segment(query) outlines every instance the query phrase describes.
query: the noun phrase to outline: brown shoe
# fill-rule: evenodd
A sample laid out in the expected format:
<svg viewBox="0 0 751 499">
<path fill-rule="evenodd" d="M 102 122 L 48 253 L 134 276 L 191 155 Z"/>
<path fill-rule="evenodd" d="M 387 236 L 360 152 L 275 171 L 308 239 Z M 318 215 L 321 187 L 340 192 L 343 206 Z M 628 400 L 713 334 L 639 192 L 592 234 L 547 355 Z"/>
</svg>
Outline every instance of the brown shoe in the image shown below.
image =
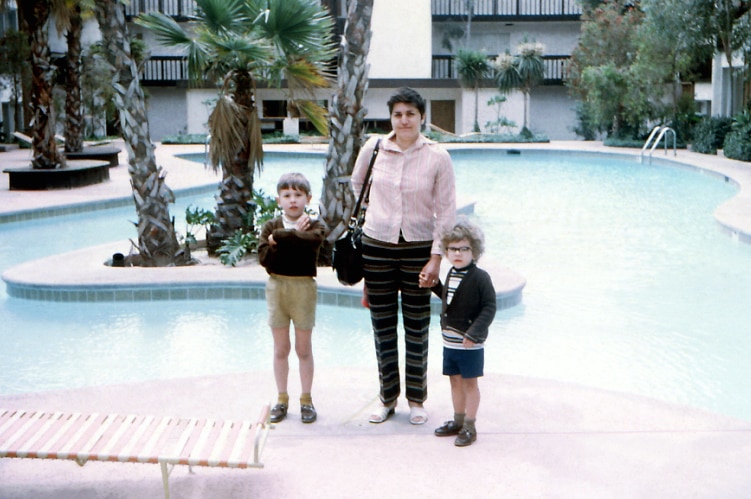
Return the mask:
<svg viewBox="0 0 751 499">
<path fill-rule="evenodd" d="M 311 423 L 315 422 L 317 418 L 317 414 L 315 409 L 312 404 L 302 404 L 301 407 L 301 418 L 303 423 Z"/>
<path fill-rule="evenodd" d="M 458 435 L 462 428 L 463 427 L 452 420 L 446 422 L 441 426 L 435 429 L 434 432 L 435 435 L 440 437 Z"/>
<path fill-rule="evenodd" d="M 278 404 L 274 405 L 270 412 L 270 421 L 273 423 L 278 423 L 285 419 L 287 414 L 287 410 L 288 408 L 286 404 L 280 403 L 276 403 Z"/>
<path fill-rule="evenodd" d="M 475 442 L 477 438 L 477 433 L 466 428 L 462 428 L 458 434 L 455 440 L 454 444 L 459 447 L 468 446 Z"/>
</svg>

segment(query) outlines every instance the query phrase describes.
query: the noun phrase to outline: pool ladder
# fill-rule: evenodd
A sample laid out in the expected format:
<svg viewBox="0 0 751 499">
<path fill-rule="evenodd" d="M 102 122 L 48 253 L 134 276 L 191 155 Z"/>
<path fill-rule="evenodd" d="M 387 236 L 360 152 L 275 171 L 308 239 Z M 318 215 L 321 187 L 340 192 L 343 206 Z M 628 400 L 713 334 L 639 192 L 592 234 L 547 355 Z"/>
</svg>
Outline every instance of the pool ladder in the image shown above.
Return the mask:
<svg viewBox="0 0 751 499">
<path fill-rule="evenodd" d="M 210 146 L 211 134 L 207 134 L 204 145 L 204 167 L 208 167 L 209 163 L 209 152 Z"/>
<path fill-rule="evenodd" d="M 660 142 L 661 139 L 667 134 L 672 134 L 674 156 L 677 156 L 676 139 L 676 134 L 674 130 L 667 126 L 658 125 L 654 127 L 641 150 L 640 157 L 640 163 L 643 163 L 644 154 L 651 143 L 651 147 L 649 150 L 649 159 L 651 165 L 652 154 L 654 150 Z M 667 156 L 668 138 L 665 136 L 664 149 Z"/>
</svg>

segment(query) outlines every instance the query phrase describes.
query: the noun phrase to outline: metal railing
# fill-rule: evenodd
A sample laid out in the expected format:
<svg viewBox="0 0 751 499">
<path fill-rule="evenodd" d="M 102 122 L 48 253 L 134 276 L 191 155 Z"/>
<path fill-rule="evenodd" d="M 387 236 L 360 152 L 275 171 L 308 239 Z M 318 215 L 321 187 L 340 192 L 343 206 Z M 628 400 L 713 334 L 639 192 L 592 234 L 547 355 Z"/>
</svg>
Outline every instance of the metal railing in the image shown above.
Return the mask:
<svg viewBox="0 0 751 499">
<path fill-rule="evenodd" d="M 571 56 L 563 55 L 548 55 L 543 57 L 544 67 L 545 65 L 543 84 L 550 85 L 562 85 L 567 75 L 567 66 Z M 432 62 L 432 73 L 431 77 L 434 79 L 456 79 L 458 76 L 456 69 L 455 57 L 452 55 L 433 55 Z M 496 55 L 491 55 L 487 58 L 491 60 L 495 59 Z"/>
<path fill-rule="evenodd" d="M 577 0 L 475 0 L 472 15 L 473 19 L 477 20 L 516 19 L 528 17 L 541 17 L 560 20 L 568 19 L 572 20 L 580 18 L 582 10 Z M 431 8 L 434 19 L 458 17 L 466 17 L 469 11 L 465 0 L 432 0 Z"/>
<path fill-rule="evenodd" d="M 196 4 L 195 0 L 132 0 L 125 4 L 125 8 L 126 18 L 130 19 L 142 13 L 157 12 L 170 16 L 178 20 L 184 20 L 193 15 L 196 9 Z"/>
<path fill-rule="evenodd" d="M 674 157 L 677 153 L 676 134 L 674 130 L 667 126 L 658 125 L 654 127 L 641 150 L 640 157 L 640 162 L 643 162 L 643 157 L 645 152 L 650 145 L 649 154 L 650 165 L 651 164 L 652 154 L 655 149 L 663 138 L 665 139 L 664 143 L 665 155 L 667 155 L 668 139 L 667 135 L 672 134 L 673 142 L 673 147 Z"/>
</svg>

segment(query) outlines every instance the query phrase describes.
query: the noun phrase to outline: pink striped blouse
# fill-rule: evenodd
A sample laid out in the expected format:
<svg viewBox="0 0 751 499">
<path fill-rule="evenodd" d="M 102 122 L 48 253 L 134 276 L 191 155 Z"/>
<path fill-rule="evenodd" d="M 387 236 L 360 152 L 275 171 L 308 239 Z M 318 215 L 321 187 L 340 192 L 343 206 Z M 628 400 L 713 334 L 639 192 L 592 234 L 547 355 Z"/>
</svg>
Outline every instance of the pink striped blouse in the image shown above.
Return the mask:
<svg viewBox="0 0 751 499">
<path fill-rule="evenodd" d="M 373 168 L 372 183 L 364 228 L 364 233 L 372 238 L 389 243 L 397 243 L 401 231 L 406 241 L 433 241 L 432 254 L 440 254 L 440 234 L 454 223 L 456 210 L 454 171 L 450 156 L 441 145 L 421 135 L 409 149 L 403 151 L 391 140 L 394 136 L 392 131 L 382 139 L 379 153 Z M 362 148 L 356 162 L 351 179 L 356 198 L 359 193 L 378 137 L 371 137 Z"/>
</svg>

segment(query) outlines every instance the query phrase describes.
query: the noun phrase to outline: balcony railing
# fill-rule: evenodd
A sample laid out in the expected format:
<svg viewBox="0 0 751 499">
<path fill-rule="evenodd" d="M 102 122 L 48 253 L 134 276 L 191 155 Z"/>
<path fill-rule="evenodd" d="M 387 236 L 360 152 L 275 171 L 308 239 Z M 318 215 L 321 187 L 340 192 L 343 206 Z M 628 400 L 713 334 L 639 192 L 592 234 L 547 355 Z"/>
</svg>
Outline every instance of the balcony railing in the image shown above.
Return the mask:
<svg viewBox="0 0 751 499">
<path fill-rule="evenodd" d="M 188 79 L 187 64 L 187 58 L 180 56 L 152 56 L 144 64 L 141 76 L 141 82 L 146 85 L 157 86 L 170 86 Z"/>
<path fill-rule="evenodd" d="M 178 21 L 184 21 L 195 13 L 196 5 L 195 0 L 132 0 L 125 4 L 125 8 L 126 18 L 130 19 L 142 13 L 154 12 L 158 12 L 174 18 Z"/>
<path fill-rule="evenodd" d="M 536 20 L 543 18 L 549 20 L 579 20 L 582 12 L 578 0 L 475 0 L 472 19 L 476 21 L 503 21 Z M 450 20 L 468 16 L 468 10 L 466 0 L 432 0 L 432 18 L 437 21 Z"/>
<path fill-rule="evenodd" d="M 542 57 L 545 67 L 543 85 L 562 85 L 566 75 L 566 69 L 570 56 L 562 55 L 547 55 Z M 456 79 L 458 76 L 456 69 L 454 56 L 450 55 L 433 55 L 432 64 L 432 79 Z M 491 61 L 496 56 L 488 56 Z"/>
<path fill-rule="evenodd" d="M 181 56 L 153 56 L 145 62 L 141 76 L 141 82 L 146 85 L 155 86 L 170 86 L 188 79 L 186 58 Z M 545 68 L 543 85 L 562 85 L 566 76 L 567 66 L 570 56 L 562 55 L 547 55 L 543 57 Z M 457 79 L 457 75 L 454 56 L 450 55 L 433 55 L 432 62 L 432 79 Z M 496 56 L 489 56 L 493 60 Z"/>
</svg>

